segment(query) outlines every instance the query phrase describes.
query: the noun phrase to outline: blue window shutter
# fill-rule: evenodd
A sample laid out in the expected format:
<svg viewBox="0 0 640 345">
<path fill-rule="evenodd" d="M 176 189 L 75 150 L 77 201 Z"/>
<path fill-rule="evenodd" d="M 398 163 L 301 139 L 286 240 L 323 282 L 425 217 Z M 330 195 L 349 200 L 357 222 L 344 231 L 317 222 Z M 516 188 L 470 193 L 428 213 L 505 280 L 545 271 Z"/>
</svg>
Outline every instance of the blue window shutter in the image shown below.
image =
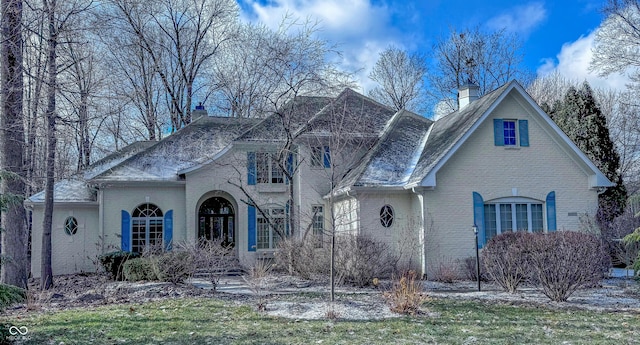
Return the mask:
<svg viewBox="0 0 640 345">
<path fill-rule="evenodd" d="M 324 166 L 326 168 L 330 168 L 331 166 L 331 158 L 330 147 L 328 146 L 324 146 L 324 156 L 323 154 Z"/>
<path fill-rule="evenodd" d="M 173 210 L 170 210 L 165 213 L 164 220 L 164 231 L 163 238 L 165 250 L 169 251 L 172 247 L 173 227 Z"/>
<path fill-rule="evenodd" d="M 524 147 L 528 147 L 529 145 L 529 139 L 528 124 L 528 120 L 519 120 L 519 128 L 520 142 L 520 146 Z"/>
<path fill-rule="evenodd" d="M 289 153 L 287 157 L 286 166 L 289 176 L 293 176 L 294 166 L 294 158 L 293 153 Z M 288 177 L 286 182 L 288 185 L 289 181 L 289 180 Z"/>
<path fill-rule="evenodd" d="M 121 214 L 121 251 L 131 252 L 131 218 L 128 212 L 122 209 Z"/>
<path fill-rule="evenodd" d="M 556 202 L 555 191 L 551 191 L 547 196 L 546 199 L 547 221 L 547 229 L 549 232 L 557 230 L 556 215 Z"/>
<path fill-rule="evenodd" d="M 485 232 L 484 209 L 484 202 L 482 197 L 478 192 L 473 192 L 473 207 L 474 223 L 478 228 L 478 247 L 481 248 L 483 247 L 486 241 Z"/>
<path fill-rule="evenodd" d="M 248 185 L 255 185 L 256 183 L 256 156 L 255 152 L 247 152 L 247 173 L 248 171 L 247 181 Z"/>
<path fill-rule="evenodd" d="M 494 119 L 494 140 L 495 146 L 504 146 L 504 121 L 501 119 Z"/>
<path fill-rule="evenodd" d="M 248 252 L 256 252 L 256 210 L 254 206 L 249 205 L 248 208 Z"/>
</svg>

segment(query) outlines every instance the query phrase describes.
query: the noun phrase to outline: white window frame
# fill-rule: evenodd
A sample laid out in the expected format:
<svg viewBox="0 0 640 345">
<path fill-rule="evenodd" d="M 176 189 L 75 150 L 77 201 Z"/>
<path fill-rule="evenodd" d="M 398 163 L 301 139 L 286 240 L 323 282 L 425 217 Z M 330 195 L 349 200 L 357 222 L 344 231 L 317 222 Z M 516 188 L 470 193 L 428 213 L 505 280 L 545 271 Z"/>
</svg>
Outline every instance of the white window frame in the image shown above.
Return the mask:
<svg viewBox="0 0 640 345">
<path fill-rule="evenodd" d="M 277 248 L 277 245 L 280 240 L 280 237 L 277 232 L 273 227 L 278 226 L 283 234 L 285 232 L 286 222 L 286 217 L 285 208 L 280 207 L 264 209 L 262 210 L 270 217 L 271 225 L 267 219 L 266 220 L 260 212 L 257 212 L 256 217 L 256 250 L 273 250 Z M 266 231 L 266 236 L 260 236 Z"/>
<path fill-rule="evenodd" d="M 313 234 L 316 240 L 315 247 L 318 248 L 323 248 L 324 222 L 324 205 L 312 205 L 312 211 L 313 216 L 312 219 L 312 226 Z"/>
<path fill-rule="evenodd" d="M 267 152 L 256 152 L 256 183 L 264 185 L 269 184 L 277 185 L 284 184 L 285 176 L 284 178 L 284 173 L 278 166 L 275 154 Z M 261 163 L 265 163 L 264 161 L 266 158 L 266 170 L 261 168 Z"/>
<path fill-rule="evenodd" d="M 325 150 L 323 146 L 311 146 L 310 149 L 310 166 L 315 169 L 325 168 L 324 167 L 324 160 Z"/>
<path fill-rule="evenodd" d="M 493 205 L 496 215 L 496 236 L 504 232 L 513 232 L 525 230 L 528 232 L 534 232 L 533 227 L 533 209 L 532 205 L 540 205 L 542 220 L 542 228 L 538 232 L 545 232 L 545 221 L 544 203 L 540 201 L 531 199 L 521 198 L 508 198 L 504 199 L 499 199 L 484 203 L 486 205 Z M 515 205 L 526 205 L 527 209 L 527 229 L 518 229 L 518 223 L 517 206 Z M 501 215 L 502 210 L 502 205 L 509 205 L 511 216 L 509 220 L 511 224 L 511 229 L 503 229 Z"/>
<path fill-rule="evenodd" d="M 136 214 L 139 209 L 141 216 L 132 216 L 131 221 L 131 239 L 130 237 L 131 249 L 134 253 L 137 249 L 139 253 L 149 249 L 153 246 L 163 245 L 164 241 L 164 213 L 157 205 L 148 203 L 140 205 L 133 210 L 132 215 Z M 134 232 L 144 236 L 144 238 L 139 237 L 137 243 L 134 239 Z M 152 243 L 151 237 L 152 232 L 155 236 Z M 144 240 L 144 246 L 140 245 L 140 240 Z"/>
</svg>

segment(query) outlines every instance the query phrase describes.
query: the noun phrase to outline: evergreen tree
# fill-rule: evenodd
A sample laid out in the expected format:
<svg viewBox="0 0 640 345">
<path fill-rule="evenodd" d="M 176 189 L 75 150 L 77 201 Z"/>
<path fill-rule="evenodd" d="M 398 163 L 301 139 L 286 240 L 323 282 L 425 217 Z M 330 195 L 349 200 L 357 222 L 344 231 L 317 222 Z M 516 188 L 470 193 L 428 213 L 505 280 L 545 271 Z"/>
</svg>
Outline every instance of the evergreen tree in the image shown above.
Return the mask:
<svg viewBox="0 0 640 345">
<path fill-rule="evenodd" d="M 620 172 L 620 157 L 610 137 L 606 118 L 602 113 L 596 101 L 591 88 L 586 80 L 579 90 L 571 86 L 566 93 L 563 100 L 555 103 L 550 113 L 551 117 L 568 136 L 615 185 L 599 195 L 598 220 L 601 226 L 606 227 L 614 218 L 622 213 L 625 206 L 627 194 Z"/>
</svg>

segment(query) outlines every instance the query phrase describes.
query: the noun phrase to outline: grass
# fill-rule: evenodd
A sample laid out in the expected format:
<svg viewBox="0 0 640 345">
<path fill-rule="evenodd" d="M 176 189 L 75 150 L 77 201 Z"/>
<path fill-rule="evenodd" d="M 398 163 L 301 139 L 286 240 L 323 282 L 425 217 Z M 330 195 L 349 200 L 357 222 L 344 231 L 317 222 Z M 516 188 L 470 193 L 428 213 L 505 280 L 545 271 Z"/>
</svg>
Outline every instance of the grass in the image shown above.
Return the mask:
<svg viewBox="0 0 640 345">
<path fill-rule="evenodd" d="M 13 338 L 19 344 L 255 344 L 505 344 L 640 344 L 640 315 L 625 313 L 606 313 L 582 311 L 563 311 L 446 300 L 432 300 L 424 305 L 434 316 L 403 317 L 378 321 L 300 321 L 271 317 L 257 313 L 247 306 L 231 306 L 219 300 L 202 298 L 170 300 L 139 305 L 118 305 L 99 307 L 89 310 L 73 310 L 16 317 L 8 320 L 11 325 L 29 327 L 28 335 Z"/>
</svg>

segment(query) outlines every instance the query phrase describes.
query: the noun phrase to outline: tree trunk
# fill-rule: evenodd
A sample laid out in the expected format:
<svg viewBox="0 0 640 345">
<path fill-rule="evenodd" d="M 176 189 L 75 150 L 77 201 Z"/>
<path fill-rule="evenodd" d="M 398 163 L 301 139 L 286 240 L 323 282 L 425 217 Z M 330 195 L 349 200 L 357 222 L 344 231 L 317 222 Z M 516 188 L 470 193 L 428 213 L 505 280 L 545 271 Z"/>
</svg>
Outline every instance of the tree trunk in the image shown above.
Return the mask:
<svg viewBox="0 0 640 345">
<path fill-rule="evenodd" d="M 50 289 L 53 285 L 51 236 L 54 195 L 55 171 L 56 137 L 56 90 L 57 68 L 56 62 L 57 30 L 55 26 L 55 16 L 56 0 L 44 0 L 45 10 L 48 17 L 49 34 L 48 39 L 48 51 L 47 63 L 48 67 L 47 82 L 47 102 L 46 115 L 47 129 L 46 127 L 47 139 L 46 174 L 45 195 L 45 204 L 43 226 L 41 268 L 41 289 L 44 290 Z"/>
<path fill-rule="evenodd" d="M 13 176 L 3 178 L 0 193 L 4 196 L 12 195 L 19 197 L 20 202 L 13 202 L 7 205 L 7 210 L 1 214 L 1 226 L 4 230 L 2 236 L 1 245 L 3 257 L 0 278 L 3 283 L 25 288 L 28 276 L 28 260 L 27 255 L 28 235 L 25 212 L 22 201 L 25 193 L 23 154 L 25 145 L 22 106 L 23 77 L 22 72 L 22 0 L 1 0 L 1 7 L 2 39 L 1 48 L 2 54 L 0 66 L 2 66 L 0 79 L 2 83 L 0 101 L 2 105 L 2 111 L 0 123 L 0 157 L 1 169 L 10 172 Z"/>
</svg>

